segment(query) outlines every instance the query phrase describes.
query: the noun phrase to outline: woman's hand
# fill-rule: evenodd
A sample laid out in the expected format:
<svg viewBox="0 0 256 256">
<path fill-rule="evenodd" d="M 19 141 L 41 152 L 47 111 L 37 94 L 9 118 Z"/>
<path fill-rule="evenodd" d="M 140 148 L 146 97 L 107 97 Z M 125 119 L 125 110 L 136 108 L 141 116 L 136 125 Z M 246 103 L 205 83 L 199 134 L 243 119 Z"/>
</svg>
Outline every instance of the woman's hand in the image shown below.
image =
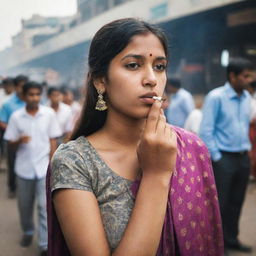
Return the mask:
<svg viewBox="0 0 256 256">
<path fill-rule="evenodd" d="M 150 175 L 156 177 L 170 178 L 171 175 L 175 167 L 176 161 L 177 149 L 176 134 L 166 122 L 166 119 L 163 112 L 161 108 L 162 102 L 156 100 L 152 106 L 150 110 L 142 136 L 137 148 L 137 152 L 140 165 L 143 172 L 143 176 Z"/>
<path fill-rule="evenodd" d="M 118 247 L 113 254 L 115 256 L 123 255 L 121 256 L 132 255 L 141 256 L 156 255 L 160 240 L 164 222 L 170 186 L 169 185 L 171 175 L 175 167 L 177 150 L 176 135 L 167 123 L 165 117 L 161 108 L 162 102 L 156 100 L 150 110 L 146 123 L 144 131 L 142 132 L 141 139 L 137 148 L 138 159 L 143 172 L 143 174 L 136 197 L 135 203 L 130 220 L 124 234 Z"/>
</svg>

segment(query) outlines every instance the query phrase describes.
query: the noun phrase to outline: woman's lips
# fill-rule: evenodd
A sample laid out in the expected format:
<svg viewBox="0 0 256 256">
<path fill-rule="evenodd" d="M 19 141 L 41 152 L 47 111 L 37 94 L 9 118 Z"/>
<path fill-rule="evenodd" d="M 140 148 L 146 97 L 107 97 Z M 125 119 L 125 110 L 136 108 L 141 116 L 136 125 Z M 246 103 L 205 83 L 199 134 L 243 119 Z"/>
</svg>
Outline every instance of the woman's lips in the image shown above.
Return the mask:
<svg viewBox="0 0 256 256">
<path fill-rule="evenodd" d="M 145 96 L 147 97 L 143 96 L 145 97 L 140 97 L 141 101 L 147 104 L 153 104 L 155 100 L 161 101 L 162 102 L 166 100 L 166 99 L 160 96 Z"/>
<path fill-rule="evenodd" d="M 148 104 L 153 104 L 155 100 L 151 97 L 141 97 L 140 99 L 143 103 Z"/>
</svg>

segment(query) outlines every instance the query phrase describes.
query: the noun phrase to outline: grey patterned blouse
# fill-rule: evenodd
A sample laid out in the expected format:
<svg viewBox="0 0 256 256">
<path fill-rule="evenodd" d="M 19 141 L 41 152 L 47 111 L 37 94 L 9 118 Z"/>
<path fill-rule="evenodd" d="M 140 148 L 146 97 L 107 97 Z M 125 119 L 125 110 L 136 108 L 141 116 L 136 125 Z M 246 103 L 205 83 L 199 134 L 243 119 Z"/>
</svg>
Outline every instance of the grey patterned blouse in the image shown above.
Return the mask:
<svg viewBox="0 0 256 256">
<path fill-rule="evenodd" d="M 84 190 L 93 192 L 98 202 L 106 234 L 111 250 L 112 252 L 117 246 L 120 241 L 128 222 L 134 204 L 134 200 L 130 188 L 132 181 L 131 181 L 119 176 L 109 168 L 99 155 L 95 149 L 85 137 L 81 136 L 75 140 L 59 146 L 52 159 L 51 166 L 51 191 L 58 189 L 73 189 Z"/>
</svg>

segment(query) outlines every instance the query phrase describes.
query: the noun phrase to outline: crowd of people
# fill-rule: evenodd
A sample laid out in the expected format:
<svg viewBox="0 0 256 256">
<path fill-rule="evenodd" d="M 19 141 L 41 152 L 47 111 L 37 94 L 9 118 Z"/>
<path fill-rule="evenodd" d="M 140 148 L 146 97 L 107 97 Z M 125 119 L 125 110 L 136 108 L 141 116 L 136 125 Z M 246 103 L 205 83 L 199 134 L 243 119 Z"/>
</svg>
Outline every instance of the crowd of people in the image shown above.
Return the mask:
<svg viewBox="0 0 256 256">
<path fill-rule="evenodd" d="M 239 240 L 239 220 L 249 178 L 256 179 L 256 83 L 255 68 L 249 60 L 242 58 L 231 59 L 227 68 L 227 83 L 209 92 L 206 97 L 193 95 L 182 87 L 181 80 L 176 77 L 167 78 L 168 52 L 167 42 L 164 34 L 158 27 L 136 19 L 122 19 L 103 26 L 93 38 L 88 59 L 89 68 L 84 107 L 75 98 L 73 90 L 68 87 L 51 87 L 32 81 L 25 75 L 3 78 L 1 85 L 0 103 L 1 159 L 5 156 L 8 169 L 8 198 L 17 198 L 21 228 L 23 232 L 20 245 L 28 248 L 34 236 L 33 205 L 38 202 L 38 247 L 41 256 L 98 255 L 138 255 L 222 256 L 232 250 L 251 252 L 252 248 Z M 46 204 L 48 199 L 48 225 Z"/>
<path fill-rule="evenodd" d="M 46 255 L 47 247 L 47 227 L 46 204 L 45 179 L 48 165 L 51 157 L 58 145 L 68 140 L 71 132 L 80 113 L 81 109 L 81 105 L 74 98 L 74 94 L 71 88 L 62 88 L 54 87 L 46 88 L 46 86 L 36 82 L 30 81 L 28 77 L 23 75 L 19 75 L 13 79 L 11 78 L 3 78 L 2 85 L 4 92 L 1 102 L 0 118 L 1 136 L 1 160 L 5 154 L 7 158 L 8 176 L 8 197 L 13 198 L 17 196 L 19 216 L 23 234 L 20 245 L 26 247 L 31 244 L 34 232 L 34 227 L 38 226 L 38 244 L 41 255 Z M 38 225 L 33 224 L 33 211 L 35 202 L 37 202 L 38 216 Z M 42 96 L 47 94 L 47 98 Z"/>
<path fill-rule="evenodd" d="M 185 91 L 177 81 L 170 79 L 167 85 L 167 93 L 175 91 L 170 97 L 170 104 L 167 110 L 167 119 L 172 124 L 180 126 L 200 136 L 207 146 L 211 156 L 214 173 L 218 194 L 221 213 L 224 236 L 224 240 L 226 249 L 233 249 L 245 252 L 251 252 L 252 248 L 243 244 L 238 240 L 239 230 L 239 220 L 244 200 L 249 178 L 255 180 L 256 176 L 255 161 L 255 154 L 256 138 L 255 134 L 256 116 L 256 83 L 255 68 L 249 60 L 242 58 L 233 58 L 230 62 L 227 68 L 227 81 L 223 86 L 216 88 L 208 93 L 205 98 L 204 105 L 202 98 L 197 99 L 197 108 L 194 109 L 192 97 L 189 92 Z"/>
</svg>

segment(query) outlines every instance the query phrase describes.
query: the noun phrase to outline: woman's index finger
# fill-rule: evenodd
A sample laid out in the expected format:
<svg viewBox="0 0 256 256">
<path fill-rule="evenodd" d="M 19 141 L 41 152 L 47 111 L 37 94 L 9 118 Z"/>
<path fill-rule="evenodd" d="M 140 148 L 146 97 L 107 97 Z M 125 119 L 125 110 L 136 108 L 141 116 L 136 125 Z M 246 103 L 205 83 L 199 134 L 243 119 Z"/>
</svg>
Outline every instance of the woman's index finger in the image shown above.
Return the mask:
<svg viewBox="0 0 256 256">
<path fill-rule="evenodd" d="M 154 131 L 155 132 L 157 125 L 159 117 L 162 104 L 163 103 L 158 100 L 154 100 L 156 101 L 152 104 L 152 106 L 150 110 L 146 121 L 145 132 L 150 132 Z"/>
</svg>

